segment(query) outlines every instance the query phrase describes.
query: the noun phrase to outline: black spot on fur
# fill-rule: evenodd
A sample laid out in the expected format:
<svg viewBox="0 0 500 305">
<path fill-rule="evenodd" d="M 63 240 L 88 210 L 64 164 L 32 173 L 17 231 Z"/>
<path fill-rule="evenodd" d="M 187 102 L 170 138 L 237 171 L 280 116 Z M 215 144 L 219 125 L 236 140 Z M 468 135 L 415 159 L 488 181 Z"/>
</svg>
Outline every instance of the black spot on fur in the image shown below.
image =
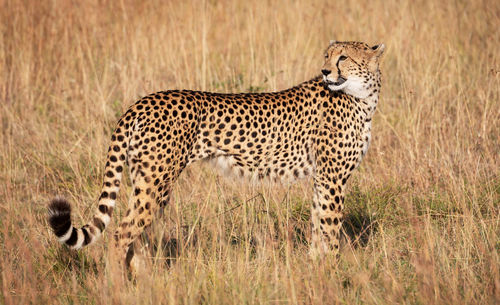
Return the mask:
<svg viewBox="0 0 500 305">
<path fill-rule="evenodd" d="M 66 244 L 70 246 L 74 246 L 76 243 L 78 239 L 77 229 L 73 227 L 72 230 L 71 236 L 70 237 L 66 242 Z"/>
<path fill-rule="evenodd" d="M 94 217 L 93 222 L 96 227 L 102 232 L 104 230 L 105 226 L 104 222 L 102 222 L 102 220 L 100 218 Z"/>
<path fill-rule="evenodd" d="M 105 205 L 101 204 L 100 206 L 99 204 L 99 208 L 98 206 L 100 212 L 104 214 L 107 214 L 108 212 L 108 207 Z"/>
<path fill-rule="evenodd" d="M 88 230 L 85 226 L 84 228 L 83 226 L 82 231 L 84 235 L 84 240 L 83 244 L 84 246 L 89 244 L 91 240 L 90 236 L 88 232 Z"/>
</svg>

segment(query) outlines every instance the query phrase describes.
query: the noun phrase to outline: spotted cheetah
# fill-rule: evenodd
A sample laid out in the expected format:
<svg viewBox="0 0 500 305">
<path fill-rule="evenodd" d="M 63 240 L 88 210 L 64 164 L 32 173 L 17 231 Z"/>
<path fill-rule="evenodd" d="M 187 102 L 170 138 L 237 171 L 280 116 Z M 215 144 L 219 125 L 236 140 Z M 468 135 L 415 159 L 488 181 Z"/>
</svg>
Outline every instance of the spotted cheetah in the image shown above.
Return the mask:
<svg viewBox="0 0 500 305">
<path fill-rule="evenodd" d="M 372 46 L 359 42 L 338 42 L 332 41 L 325 52 L 325 60 L 320 75 L 289 89 L 278 92 L 227 94 L 182 90 L 163 91 L 146 96 L 131 106 L 119 120 L 111 138 L 97 212 L 89 223 L 78 229 L 71 224 L 69 203 L 61 198 L 54 199 L 49 206 L 49 223 L 59 241 L 76 250 L 96 241 L 110 222 L 125 165 L 128 165 L 133 188 L 127 211 L 114 236 L 119 260 L 129 267 L 132 260 L 129 249 L 134 241 L 152 222 L 155 214 L 168 203 L 175 181 L 186 166 L 198 160 L 211 160 L 238 175 L 256 179 L 293 180 L 312 176 L 314 184 L 310 252 L 315 256 L 327 253 L 338 253 L 340 232 L 343 216 L 345 186 L 353 170 L 358 167 L 369 146 L 372 117 L 377 105 L 381 85 L 380 80 L 379 60 L 384 50 L 384 44 Z"/>
</svg>

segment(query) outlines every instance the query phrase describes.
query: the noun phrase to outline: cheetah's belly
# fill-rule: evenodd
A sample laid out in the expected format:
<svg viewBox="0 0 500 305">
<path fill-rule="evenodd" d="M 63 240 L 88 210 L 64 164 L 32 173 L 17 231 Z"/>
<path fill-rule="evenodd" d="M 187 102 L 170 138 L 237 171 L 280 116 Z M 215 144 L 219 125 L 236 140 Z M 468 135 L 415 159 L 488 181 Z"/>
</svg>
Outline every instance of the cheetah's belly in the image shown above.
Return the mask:
<svg viewBox="0 0 500 305">
<path fill-rule="evenodd" d="M 286 183 L 290 183 L 307 177 L 313 173 L 313 163 L 305 156 L 293 156 L 287 159 L 282 157 L 272 158 L 243 159 L 241 156 L 235 155 L 220 154 L 208 159 L 210 164 L 216 168 L 222 174 L 227 176 L 244 178 L 245 180 L 256 181 L 264 179 L 269 179 L 275 181 L 281 181 Z"/>
</svg>

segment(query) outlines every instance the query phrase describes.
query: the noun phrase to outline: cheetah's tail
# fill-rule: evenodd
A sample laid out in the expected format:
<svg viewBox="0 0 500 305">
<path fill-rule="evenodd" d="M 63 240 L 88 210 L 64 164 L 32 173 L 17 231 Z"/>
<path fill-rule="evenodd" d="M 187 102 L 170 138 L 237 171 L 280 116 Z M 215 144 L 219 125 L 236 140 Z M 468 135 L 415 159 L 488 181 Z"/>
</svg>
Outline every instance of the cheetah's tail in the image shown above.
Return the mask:
<svg viewBox="0 0 500 305">
<path fill-rule="evenodd" d="M 128 129 L 129 124 L 120 120 L 116 129 L 112 136 L 112 142 L 109 148 L 104 173 L 103 185 L 98 204 L 98 210 L 91 221 L 79 229 L 72 225 L 71 218 L 71 206 L 65 199 L 58 197 L 51 202 L 48 208 L 49 215 L 48 220 L 53 231 L 61 243 L 64 243 L 72 249 L 78 249 L 94 242 L 97 240 L 110 222 L 112 213 L 120 186 L 124 166 L 127 162 L 127 158 L 130 135 L 130 131 L 122 129 Z"/>
</svg>

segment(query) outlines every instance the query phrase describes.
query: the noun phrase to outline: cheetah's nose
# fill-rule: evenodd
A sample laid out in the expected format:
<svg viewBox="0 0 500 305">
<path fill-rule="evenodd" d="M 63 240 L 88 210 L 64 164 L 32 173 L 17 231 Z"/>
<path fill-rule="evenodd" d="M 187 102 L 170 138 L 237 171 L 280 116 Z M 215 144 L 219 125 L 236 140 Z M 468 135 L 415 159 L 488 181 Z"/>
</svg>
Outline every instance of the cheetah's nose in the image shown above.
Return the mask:
<svg viewBox="0 0 500 305">
<path fill-rule="evenodd" d="M 322 75 L 328 76 L 331 72 L 332 71 L 327 69 L 323 69 L 320 71 L 324 74 Z"/>
</svg>

